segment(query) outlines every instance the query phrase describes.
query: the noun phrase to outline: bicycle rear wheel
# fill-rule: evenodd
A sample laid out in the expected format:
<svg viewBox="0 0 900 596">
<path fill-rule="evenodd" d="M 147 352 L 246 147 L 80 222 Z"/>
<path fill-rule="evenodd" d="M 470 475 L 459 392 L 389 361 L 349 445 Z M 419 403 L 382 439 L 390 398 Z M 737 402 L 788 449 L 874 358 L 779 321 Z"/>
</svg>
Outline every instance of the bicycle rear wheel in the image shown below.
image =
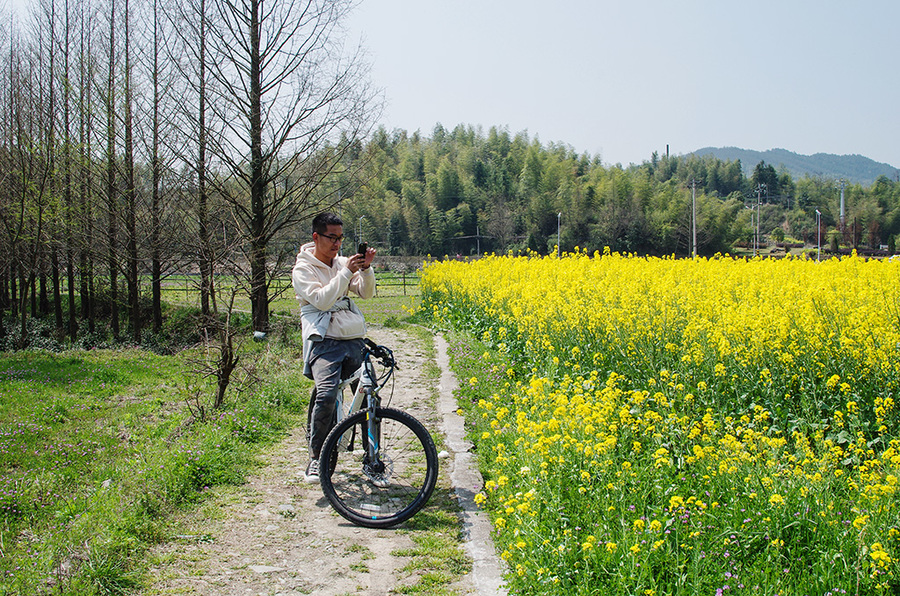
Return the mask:
<svg viewBox="0 0 900 596">
<path fill-rule="evenodd" d="M 390 408 L 376 408 L 375 415 L 380 431 L 379 462 L 369 462 L 362 441 L 354 441 L 349 450 L 339 447 L 341 436 L 352 431 L 354 426 L 362 426 L 362 433 L 366 433 L 366 411 L 358 412 L 337 425 L 325 440 L 320 456 L 320 481 L 324 494 L 338 513 L 355 524 L 366 527 L 381 528 L 397 525 L 410 518 L 425 505 L 435 486 L 438 470 L 437 452 L 431 436 L 420 422 L 405 412 Z"/>
</svg>

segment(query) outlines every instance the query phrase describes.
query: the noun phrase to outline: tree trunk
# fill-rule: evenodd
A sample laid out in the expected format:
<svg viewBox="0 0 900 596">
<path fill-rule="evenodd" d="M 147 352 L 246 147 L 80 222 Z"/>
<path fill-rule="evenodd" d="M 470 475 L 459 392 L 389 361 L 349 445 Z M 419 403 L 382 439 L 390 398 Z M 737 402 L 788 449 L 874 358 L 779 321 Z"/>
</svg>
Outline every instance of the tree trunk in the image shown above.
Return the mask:
<svg viewBox="0 0 900 596">
<path fill-rule="evenodd" d="M 253 330 L 267 332 L 269 323 L 268 300 L 266 281 L 267 274 L 266 269 L 266 248 L 264 244 L 251 241 L 251 256 L 250 260 L 251 274 L 251 305 Z"/>
<path fill-rule="evenodd" d="M 67 325 L 67 334 L 72 341 L 76 340 L 77 330 L 76 308 L 75 253 L 75 213 L 72 188 L 73 178 L 72 140 L 71 121 L 71 94 L 70 65 L 71 50 L 70 37 L 72 26 L 70 22 L 71 11 L 68 0 L 64 2 L 65 18 L 65 39 L 63 53 L 64 64 L 63 71 L 63 114 L 64 136 L 63 173 L 65 220 L 63 224 L 66 230 L 65 249 L 68 318 Z"/>
<path fill-rule="evenodd" d="M 160 221 L 160 184 L 161 172 L 159 156 L 159 104 L 160 100 L 159 85 L 159 5 L 158 0 L 153 1 L 153 52 L 152 56 L 153 64 L 151 72 L 153 91 L 151 156 L 151 173 L 152 177 L 151 200 L 151 233 L 150 238 L 151 268 L 152 316 L 152 329 L 154 334 L 161 332 L 162 322 L 161 293 Z"/>
<path fill-rule="evenodd" d="M 0 309 L 4 310 L 10 307 L 10 298 L 9 289 L 11 280 L 9 275 L 8 270 L 4 269 L 0 275 Z M 0 312 L 0 319 L 2 319 L 2 312 Z"/>
<path fill-rule="evenodd" d="M 32 272 L 30 279 L 26 280 L 24 270 L 19 265 L 19 277 L 20 281 L 19 285 L 20 291 L 20 295 L 18 301 L 19 305 L 20 325 L 19 337 L 17 343 L 19 349 L 24 349 L 27 343 L 27 302 L 29 294 L 28 289 L 33 286 L 34 280 L 34 276 Z M 34 296 L 33 290 L 30 296 Z"/>
<path fill-rule="evenodd" d="M 11 270 L 9 276 L 12 313 L 14 317 L 18 316 L 20 303 L 18 295 L 18 291 L 17 276 L 15 270 Z"/>
<path fill-rule="evenodd" d="M 251 190 L 250 250 L 252 323 L 254 331 L 268 331 L 268 301 L 266 279 L 267 240 L 264 236 L 266 187 L 262 150 L 262 130 L 261 107 L 262 99 L 261 82 L 260 31 L 260 20 L 261 0 L 251 0 L 250 43 L 250 106 Z"/>
<path fill-rule="evenodd" d="M 46 271 L 41 260 L 40 267 L 40 273 L 38 279 L 39 292 L 38 297 L 38 303 L 36 312 L 42 317 L 48 315 L 50 311 L 50 306 L 47 285 L 48 285 Z"/>
<path fill-rule="evenodd" d="M 59 250 L 54 242 L 51 249 L 51 286 L 53 297 L 53 306 L 56 329 L 60 331 L 64 329 L 64 319 L 62 309 L 62 301 Z"/>
<path fill-rule="evenodd" d="M 130 21 L 129 0 L 125 0 L 124 20 L 125 48 L 125 139 L 126 209 L 127 246 L 126 247 L 128 270 L 126 277 L 128 289 L 129 311 L 134 343 L 139 344 L 141 340 L 141 320 L 139 286 L 136 220 L 136 199 L 133 127 L 132 83 L 130 42 Z"/>
<path fill-rule="evenodd" d="M 109 293 L 110 307 L 110 326 L 114 338 L 118 341 L 120 334 L 118 303 L 118 283 L 117 246 L 118 242 L 117 211 L 118 195 L 116 187 L 115 154 L 115 68 L 116 64 L 115 39 L 115 0 L 111 1 L 109 63 L 107 98 L 107 194 L 108 220 L 107 234 L 108 248 Z"/>
<path fill-rule="evenodd" d="M 205 0 L 201 0 L 200 5 L 199 59 L 198 154 L 197 172 L 198 178 L 198 223 L 200 242 L 200 253 L 199 266 L 201 277 L 201 313 L 207 320 L 211 313 L 210 302 L 215 303 L 213 283 L 213 259 L 208 217 L 207 168 L 206 169 L 207 153 L 206 104 L 207 100 L 206 61 L 206 5 Z"/>
</svg>

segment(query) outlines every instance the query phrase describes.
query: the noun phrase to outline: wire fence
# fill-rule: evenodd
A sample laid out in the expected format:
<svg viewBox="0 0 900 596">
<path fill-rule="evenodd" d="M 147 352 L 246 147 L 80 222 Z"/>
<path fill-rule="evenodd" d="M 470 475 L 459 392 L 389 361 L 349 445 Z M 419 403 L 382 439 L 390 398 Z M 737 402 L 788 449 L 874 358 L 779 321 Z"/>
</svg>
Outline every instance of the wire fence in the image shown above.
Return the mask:
<svg viewBox="0 0 900 596">
<path fill-rule="evenodd" d="M 403 273 L 393 272 L 376 273 L 376 297 L 413 296 L 420 295 L 419 277 L 418 272 Z M 293 297 L 290 278 L 275 279 L 270 286 L 270 294 L 277 292 Z"/>
<path fill-rule="evenodd" d="M 376 273 L 376 297 L 415 296 L 420 295 L 419 274 L 417 270 L 412 272 L 386 272 Z M 186 297 L 195 294 L 199 295 L 200 276 L 196 274 L 183 274 L 168 277 L 163 284 L 163 292 L 172 293 L 178 295 L 182 294 Z M 289 298 L 294 298 L 291 280 L 288 276 L 272 280 L 269 287 L 269 296 L 278 295 Z M 216 276 L 214 282 L 218 293 L 222 293 L 235 285 L 235 279 L 229 276 Z"/>
</svg>

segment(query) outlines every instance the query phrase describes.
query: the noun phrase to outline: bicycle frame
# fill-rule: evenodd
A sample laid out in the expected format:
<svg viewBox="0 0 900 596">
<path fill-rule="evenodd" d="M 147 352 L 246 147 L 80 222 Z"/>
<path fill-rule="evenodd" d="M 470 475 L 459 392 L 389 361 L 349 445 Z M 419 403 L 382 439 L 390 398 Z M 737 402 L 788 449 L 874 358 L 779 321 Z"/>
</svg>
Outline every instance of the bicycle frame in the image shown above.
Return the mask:
<svg viewBox="0 0 900 596">
<path fill-rule="evenodd" d="M 378 455 L 379 451 L 380 435 L 377 423 L 374 414 L 376 408 L 380 406 L 380 392 L 392 377 L 397 366 L 391 351 L 385 347 L 377 345 L 366 338 L 363 353 L 363 362 L 359 369 L 350 377 L 340 384 L 337 424 L 345 417 L 349 417 L 364 408 L 368 413 L 366 417 L 366 436 L 365 447 L 370 461 L 380 463 Z M 359 383 L 347 411 L 343 414 L 343 389 L 357 379 Z M 385 372 L 379 377 L 373 361 L 373 356 L 386 368 Z M 348 448 L 353 437 L 345 435 L 340 440 L 341 447 Z"/>
<path fill-rule="evenodd" d="M 338 513 L 357 525 L 374 528 L 394 526 L 410 518 L 424 506 L 434 489 L 438 472 L 438 456 L 432 437 L 426 428 L 410 414 L 382 403 L 381 392 L 391 378 L 397 366 L 390 349 L 365 339 L 359 370 L 346 383 L 357 381 L 348 413 L 341 412 L 340 418 L 323 443 L 319 463 L 319 479 L 325 496 Z M 362 445 L 354 443 L 358 433 Z M 376 370 L 376 362 L 383 368 Z"/>
</svg>

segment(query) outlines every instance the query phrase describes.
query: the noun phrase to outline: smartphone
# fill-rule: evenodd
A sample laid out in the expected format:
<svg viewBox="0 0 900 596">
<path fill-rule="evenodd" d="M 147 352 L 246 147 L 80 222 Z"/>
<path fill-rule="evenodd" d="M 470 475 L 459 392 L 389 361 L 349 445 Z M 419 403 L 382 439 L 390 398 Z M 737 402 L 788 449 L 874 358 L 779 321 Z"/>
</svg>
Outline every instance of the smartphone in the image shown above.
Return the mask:
<svg viewBox="0 0 900 596">
<path fill-rule="evenodd" d="M 358 254 L 364 256 L 366 255 L 368 248 L 368 242 L 364 242 L 358 245 Z"/>
</svg>

